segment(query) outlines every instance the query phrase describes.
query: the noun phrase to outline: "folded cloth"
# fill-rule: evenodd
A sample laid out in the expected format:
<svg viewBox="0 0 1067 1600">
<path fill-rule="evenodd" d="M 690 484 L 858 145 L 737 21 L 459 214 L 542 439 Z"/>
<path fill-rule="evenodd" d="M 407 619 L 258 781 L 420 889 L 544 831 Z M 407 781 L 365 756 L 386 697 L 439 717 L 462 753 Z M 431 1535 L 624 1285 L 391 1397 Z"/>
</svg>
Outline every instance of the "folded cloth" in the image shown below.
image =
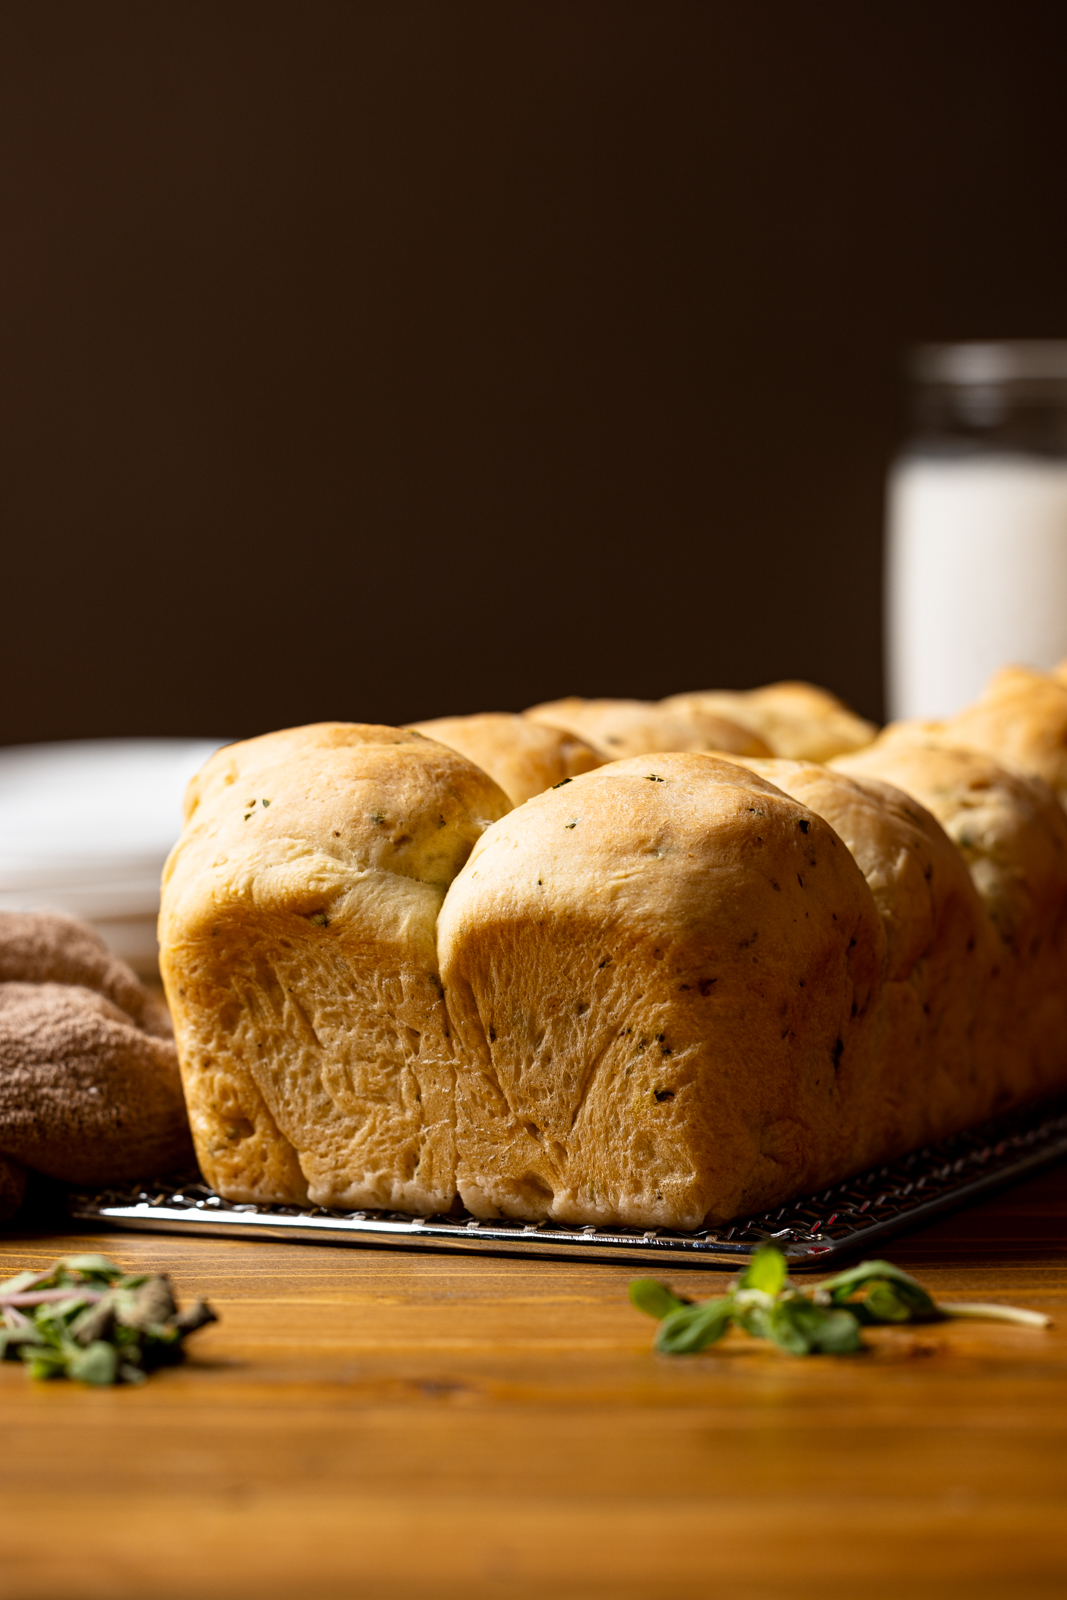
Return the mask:
<svg viewBox="0 0 1067 1600">
<path fill-rule="evenodd" d="M 96 1184 L 148 1177 L 192 1163 L 193 1154 L 173 1041 L 165 1009 L 89 928 L 56 914 L 0 913 L 0 1215 L 10 1214 L 21 1197 L 21 1167 L 65 1181 Z"/>
</svg>

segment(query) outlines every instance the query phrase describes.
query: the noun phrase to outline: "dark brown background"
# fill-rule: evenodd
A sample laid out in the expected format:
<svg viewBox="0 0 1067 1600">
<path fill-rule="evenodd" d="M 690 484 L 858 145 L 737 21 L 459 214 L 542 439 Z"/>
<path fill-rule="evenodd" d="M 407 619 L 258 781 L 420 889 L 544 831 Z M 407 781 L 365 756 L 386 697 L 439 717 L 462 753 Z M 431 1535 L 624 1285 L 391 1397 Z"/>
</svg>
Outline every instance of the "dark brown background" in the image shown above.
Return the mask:
<svg viewBox="0 0 1067 1600">
<path fill-rule="evenodd" d="M 882 479 L 900 427 L 899 352 L 914 339 L 1064 333 L 1067 5 L 1056 3 L 780 3 L 545 0 L 354 3 L 33 2 L 0 16 L 0 424 L 3 578 L 0 642 L 0 742 L 118 733 L 242 734 L 322 716 L 382 720 L 522 704 L 566 691 L 647 695 L 800 674 L 828 683 L 873 714 L 880 709 L 879 582 Z"/>
</svg>

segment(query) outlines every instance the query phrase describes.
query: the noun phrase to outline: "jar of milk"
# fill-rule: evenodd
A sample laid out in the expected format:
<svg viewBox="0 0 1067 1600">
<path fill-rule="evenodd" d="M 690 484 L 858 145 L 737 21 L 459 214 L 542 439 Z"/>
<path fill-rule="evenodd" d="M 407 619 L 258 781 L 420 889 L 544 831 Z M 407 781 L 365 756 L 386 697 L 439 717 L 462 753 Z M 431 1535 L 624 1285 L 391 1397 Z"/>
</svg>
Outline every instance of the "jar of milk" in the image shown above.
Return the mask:
<svg viewBox="0 0 1067 1600">
<path fill-rule="evenodd" d="M 889 710 L 893 717 L 942 718 L 976 699 L 994 670 L 1012 662 L 1047 669 L 1067 656 L 1067 341 L 1019 341 L 920 347 L 913 360 L 915 435 L 890 474 L 888 497 L 887 581 L 887 655 Z"/>
</svg>

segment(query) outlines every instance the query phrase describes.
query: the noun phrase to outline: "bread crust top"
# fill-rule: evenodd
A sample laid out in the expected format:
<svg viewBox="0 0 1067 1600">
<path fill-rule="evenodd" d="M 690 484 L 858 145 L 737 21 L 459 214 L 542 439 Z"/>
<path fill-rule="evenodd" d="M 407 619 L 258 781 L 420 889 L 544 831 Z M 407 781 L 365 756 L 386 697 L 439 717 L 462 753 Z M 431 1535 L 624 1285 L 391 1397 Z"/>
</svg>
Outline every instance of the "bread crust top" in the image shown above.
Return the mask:
<svg viewBox="0 0 1067 1600">
<path fill-rule="evenodd" d="M 430 1211 L 449 1206 L 455 1193 L 450 1048 L 438 973 L 435 924 L 445 893 L 483 830 L 511 809 L 507 797 L 488 775 L 456 751 L 412 731 L 373 725 L 330 723 L 265 736 L 218 752 L 190 787 L 187 825 L 165 871 L 160 925 L 163 975 L 172 1009 L 198 1157 L 209 1180 L 229 1195 Z"/>
<path fill-rule="evenodd" d="M 525 714 L 534 721 L 571 731 L 591 743 L 608 762 L 649 753 L 666 752 L 715 752 L 755 756 L 772 754 L 770 748 L 755 730 L 712 708 L 621 699 L 585 699 L 573 696 L 531 707 Z"/>
<path fill-rule="evenodd" d="M 1021 953 L 1048 940 L 1058 930 L 1067 900 L 1067 818 L 1049 787 L 979 750 L 951 742 L 956 730 L 941 725 L 905 722 L 889 726 L 869 748 L 834 761 L 834 768 L 857 777 L 883 779 L 912 795 L 932 812 L 959 851 L 1003 943 Z"/>
<path fill-rule="evenodd" d="M 779 759 L 750 761 L 745 764 L 829 822 L 847 846 L 869 885 L 887 934 L 887 981 L 905 979 L 929 954 L 936 941 L 943 936 L 951 901 L 957 902 L 956 915 L 962 915 L 969 937 L 977 942 L 991 932 L 988 919 L 961 854 L 932 813 L 908 792 L 879 778 L 851 776 L 824 765 Z"/>
<path fill-rule="evenodd" d="M 1055 675 L 1048 675 L 1020 666 L 1011 666 L 995 674 L 979 700 L 942 724 L 943 735 L 948 742 L 982 751 L 998 760 L 1050 785 L 1063 805 L 1067 805 L 1067 684 Z"/>
<path fill-rule="evenodd" d="M 288 909 L 304 915 L 328 914 L 360 878 L 377 873 L 386 881 L 408 880 L 430 892 L 434 912 L 483 829 L 512 809 L 508 798 L 490 777 L 457 752 L 416 732 L 377 725 L 322 723 L 261 736 L 219 750 L 189 784 L 185 801 L 186 827 L 165 868 L 160 944 L 172 943 L 174 918 L 210 917 L 216 899 L 246 899 L 265 909 Z"/>
<path fill-rule="evenodd" d="M 484 713 L 475 715 L 437 718 L 409 725 L 417 731 L 462 753 L 492 777 L 516 806 L 560 782 L 596 768 L 604 761 L 600 753 L 576 734 L 516 713 Z"/>
<path fill-rule="evenodd" d="M 822 762 L 870 743 L 877 731 L 874 725 L 852 712 L 842 701 L 824 689 L 803 681 L 784 681 L 745 691 L 698 691 L 671 696 L 662 703 L 670 711 L 688 708 L 726 716 L 754 730 L 767 744 L 769 753 L 776 757 Z"/>
</svg>

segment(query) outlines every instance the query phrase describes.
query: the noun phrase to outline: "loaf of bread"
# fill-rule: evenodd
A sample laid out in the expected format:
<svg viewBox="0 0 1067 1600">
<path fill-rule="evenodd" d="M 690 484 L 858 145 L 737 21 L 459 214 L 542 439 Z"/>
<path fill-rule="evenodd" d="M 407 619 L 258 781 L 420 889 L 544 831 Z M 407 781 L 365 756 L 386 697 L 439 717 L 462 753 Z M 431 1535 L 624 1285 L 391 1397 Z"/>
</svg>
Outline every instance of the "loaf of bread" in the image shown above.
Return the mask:
<svg viewBox="0 0 1067 1600">
<path fill-rule="evenodd" d="M 1016 712 L 875 730 L 806 684 L 661 703 L 558 701 L 515 719 L 449 719 L 417 731 L 339 724 L 292 730 L 219 751 L 190 788 L 188 822 L 166 872 L 161 920 L 163 963 L 198 1156 L 207 1179 L 229 1198 L 442 1211 L 459 1199 L 475 1215 L 689 1229 L 770 1207 L 1067 1083 L 1067 819 L 1056 800 L 1053 723 L 1067 683 L 1037 674 L 1031 734 L 1021 740 Z M 520 782 L 524 720 L 553 734 Z M 567 772 L 560 736 L 587 740 L 589 770 Z M 632 754 L 594 766 L 629 742 Z"/>
<path fill-rule="evenodd" d="M 415 730 L 461 753 L 491 776 L 515 806 L 557 784 L 601 765 L 603 758 L 592 746 L 573 733 L 512 713 L 490 713 L 475 715 L 440 718 L 412 724 Z"/>
</svg>

